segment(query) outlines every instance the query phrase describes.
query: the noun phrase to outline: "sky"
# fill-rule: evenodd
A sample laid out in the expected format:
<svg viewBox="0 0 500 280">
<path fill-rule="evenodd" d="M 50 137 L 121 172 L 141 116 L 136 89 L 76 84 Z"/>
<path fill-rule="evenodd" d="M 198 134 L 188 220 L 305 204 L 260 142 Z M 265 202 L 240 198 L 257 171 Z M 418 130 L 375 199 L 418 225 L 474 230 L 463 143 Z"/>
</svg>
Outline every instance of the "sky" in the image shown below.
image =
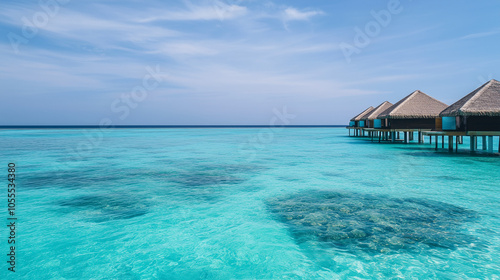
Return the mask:
<svg viewBox="0 0 500 280">
<path fill-rule="evenodd" d="M 186 1 L 125 0 L 87 1 L 66 0 L 16 1 L 11 0 L 0 3 L 0 125 L 98 125 L 104 123 L 119 125 L 268 125 L 278 116 L 285 117 L 288 125 L 342 125 L 369 106 L 376 106 L 386 100 L 394 103 L 418 89 L 450 105 L 491 78 L 500 80 L 500 1 L 419 1 L 415 0 L 301 1 L 216 0 Z"/>
</svg>

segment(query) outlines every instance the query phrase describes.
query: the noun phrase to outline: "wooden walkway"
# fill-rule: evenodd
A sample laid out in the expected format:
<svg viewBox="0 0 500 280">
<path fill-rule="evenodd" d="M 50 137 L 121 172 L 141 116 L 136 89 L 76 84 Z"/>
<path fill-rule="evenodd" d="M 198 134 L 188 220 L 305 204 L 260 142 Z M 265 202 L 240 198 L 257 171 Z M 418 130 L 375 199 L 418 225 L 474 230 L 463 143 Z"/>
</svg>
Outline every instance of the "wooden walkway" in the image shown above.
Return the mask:
<svg viewBox="0 0 500 280">
<path fill-rule="evenodd" d="M 464 136 L 470 138 L 470 151 L 473 152 L 478 151 L 478 143 L 481 142 L 481 150 L 489 153 L 500 152 L 500 131 L 432 131 L 429 129 L 392 129 L 372 128 L 350 127 L 346 127 L 349 131 L 349 136 L 351 136 L 351 129 L 355 131 L 352 136 L 361 137 L 370 137 L 372 142 L 378 138 L 378 142 L 384 141 L 393 143 L 397 142 L 408 143 L 414 140 L 415 133 L 417 133 L 417 139 L 419 144 L 425 143 L 425 136 L 429 137 L 429 144 L 433 144 L 433 136 L 435 148 L 437 151 L 440 145 L 444 150 L 446 142 L 449 151 L 458 151 L 459 144 L 463 144 Z M 495 149 L 493 142 L 495 136 L 499 136 L 499 142 L 498 149 Z"/>
</svg>

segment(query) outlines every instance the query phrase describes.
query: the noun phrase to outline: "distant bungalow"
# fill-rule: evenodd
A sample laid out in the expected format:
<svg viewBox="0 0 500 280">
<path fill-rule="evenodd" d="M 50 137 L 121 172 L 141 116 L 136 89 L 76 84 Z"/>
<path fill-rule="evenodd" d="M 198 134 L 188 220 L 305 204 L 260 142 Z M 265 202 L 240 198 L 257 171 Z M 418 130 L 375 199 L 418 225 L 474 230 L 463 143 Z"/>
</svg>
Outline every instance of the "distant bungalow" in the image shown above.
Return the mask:
<svg viewBox="0 0 500 280">
<path fill-rule="evenodd" d="M 381 120 L 377 118 L 380 114 L 393 105 L 393 104 L 387 101 L 386 101 L 376 107 L 370 113 L 365 115 L 366 116 L 361 119 L 366 123 L 364 127 L 371 128 L 381 128 L 382 126 Z"/>
<path fill-rule="evenodd" d="M 375 109 L 371 106 L 370 106 L 359 114 L 354 117 L 350 120 L 349 129 L 349 136 L 350 134 L 350 128 L 353 128 L 354 130 L 354 136 L 360 136 L 362 133 L 364 136 L 364 131 L 360 128 L 363 128 L 365 126 L 365 122 L 361 120 L 364 116 L 372 112 Z"/>
<path fill-rule="evenodd" d="M 375 109 L 371 106 L 369 107 L 354 117 L 350 120 L 350 127 L 364 127 L 364 123 L 365 122 L 361 123 L 363 125 L 360 125 L 360 123 L 361 119 L 362 118 L 366 115 L 373 111 Z"/>
</svg>

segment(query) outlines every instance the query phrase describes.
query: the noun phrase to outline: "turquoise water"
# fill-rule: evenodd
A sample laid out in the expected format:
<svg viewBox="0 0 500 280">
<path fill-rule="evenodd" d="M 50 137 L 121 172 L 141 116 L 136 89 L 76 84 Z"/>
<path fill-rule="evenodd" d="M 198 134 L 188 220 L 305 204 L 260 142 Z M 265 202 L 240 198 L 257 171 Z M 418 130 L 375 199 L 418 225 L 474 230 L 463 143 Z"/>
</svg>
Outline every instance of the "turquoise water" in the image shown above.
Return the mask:
<svg viewBox="0 0 500 280">
<path fill-rule="evenodd" d="M 16 164 L 17 199 L 16 274 L 7 271 L 7 228 L 1 230 L 3 256 L 0 279 L 386 279 L 395 278 L 418 279 L 500 279 L 500 273 L 500 157 L 479 154 L 435 152 L 432 145 L 381 144 L 347 136 L 347 130 L 340 128 L 289 128 L 280 130 L 254 129 L 126 129 L 108 130 L 101 136 L 94 130 L 1 130 L 0 163 L 6 167 L 10 161 Z"/>
</svg>

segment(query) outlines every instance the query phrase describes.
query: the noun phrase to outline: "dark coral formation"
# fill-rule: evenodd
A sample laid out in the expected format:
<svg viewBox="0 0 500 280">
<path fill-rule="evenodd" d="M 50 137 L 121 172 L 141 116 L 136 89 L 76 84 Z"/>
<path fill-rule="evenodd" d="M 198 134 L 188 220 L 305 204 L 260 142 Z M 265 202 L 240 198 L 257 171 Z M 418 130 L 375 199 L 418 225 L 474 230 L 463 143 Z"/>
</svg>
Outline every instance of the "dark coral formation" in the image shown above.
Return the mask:
<svg viewBox="0 0 500 280">
<path fill-rule="evenodd" d="M 462 224 L 473 221 L 478 217 L 475 212 L 449 204 L 431 200 L 411 198 L 403 199 L 379 195 L 374 195 L 346 192 L 324 191 L 317 191 L 311 190 L 272 199 L 267 202 L 268 207 L 278 220 L 286 224 L 294 238 L 300 243 L 308 241 L 318 241 L 323 244 L 350 251 L 382 252 L 384 253 L 421 248 L 441 248 L 454 249 L 460 246 L 470 246 L 477 245 L 479 241 L 470 235 L 462 232 Z"/>
<path fill-rule="evenodd" d="M 105 195 L 84 195 L 61 201 L 58 203 L 60 206 L 67 207 L 65 210 L 69 212 L 77 212 L 85 216 L 88 221 L 95 222 L 103 222 L 112 220 L 129 219 L 147 214 L 148 212 L 148 208 L 146 204 L 136 197 L 119 194 L 107 194 Z"/>
</svg>

